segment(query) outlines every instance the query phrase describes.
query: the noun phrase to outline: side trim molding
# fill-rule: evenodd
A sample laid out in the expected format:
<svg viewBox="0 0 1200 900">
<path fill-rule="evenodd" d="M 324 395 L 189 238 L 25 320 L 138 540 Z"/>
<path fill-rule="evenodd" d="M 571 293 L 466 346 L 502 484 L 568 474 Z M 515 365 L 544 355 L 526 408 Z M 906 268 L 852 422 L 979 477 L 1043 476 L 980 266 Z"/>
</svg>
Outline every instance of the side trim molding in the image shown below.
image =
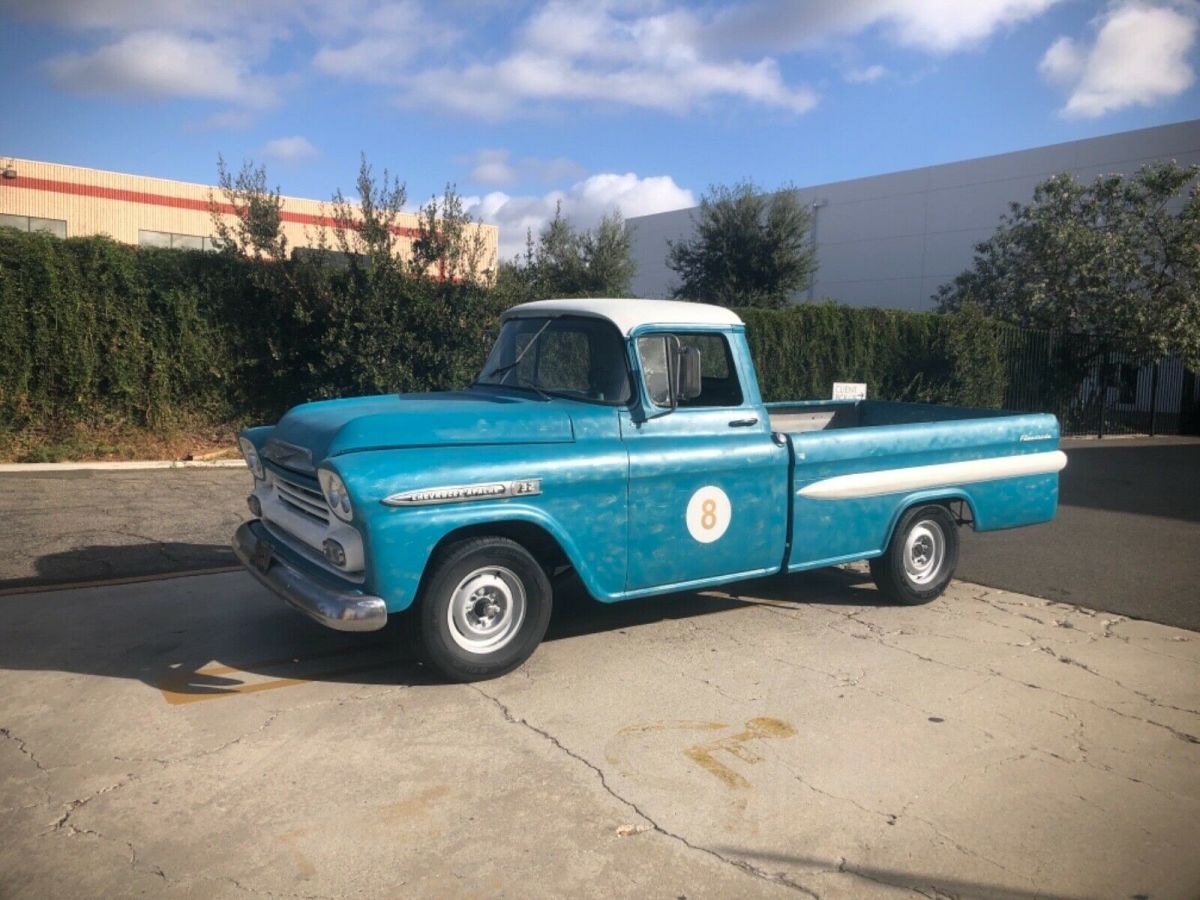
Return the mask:
<svg viewBox="0 0 1200 900">
<path fill-rule="evenodd" d="M 797 495 L 813 499 L 850 499 L 879 496 L 921 489 L 1059 472 L 1068 464 L 1066 454 L 1060 450 L 1047 452 L 1015 455 L 949 463 L 909 467 L 838 476 L 813 482 L 797 491 Z"/>
<path fill-rule="evenodd" d="M 542 493 L 540 477 L 512 481 L 479 483 L 464 485 L 441 486 L 421 489 L 390 495 L 381 501 L 384 505 L 401 507 L 410 506 L 421 506 L 460 502 L 499 499 L 537 495 Z"/>
</svg>

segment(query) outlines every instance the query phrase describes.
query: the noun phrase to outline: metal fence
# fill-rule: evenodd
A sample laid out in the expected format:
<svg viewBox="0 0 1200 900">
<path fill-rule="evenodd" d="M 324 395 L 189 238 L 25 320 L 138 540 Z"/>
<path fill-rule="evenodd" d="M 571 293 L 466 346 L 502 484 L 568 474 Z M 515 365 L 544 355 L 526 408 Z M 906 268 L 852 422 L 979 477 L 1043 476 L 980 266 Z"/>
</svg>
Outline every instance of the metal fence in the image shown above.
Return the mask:
<svg viewBox="0 0 1200 900">
<path fill-rule="evenodd" d="M 1060 420 L 1063 435 L 1176 434 L 1200 431 L 1200 375 L 1187 370 L 1178 354 L 1152 360 L 1120 352 L 1104 351 L 1094 336 L 1015 330 L 1006 332 L 1001 342 L 1007 373 L 1004 409 L 1054 413 Z"/>
</svg>

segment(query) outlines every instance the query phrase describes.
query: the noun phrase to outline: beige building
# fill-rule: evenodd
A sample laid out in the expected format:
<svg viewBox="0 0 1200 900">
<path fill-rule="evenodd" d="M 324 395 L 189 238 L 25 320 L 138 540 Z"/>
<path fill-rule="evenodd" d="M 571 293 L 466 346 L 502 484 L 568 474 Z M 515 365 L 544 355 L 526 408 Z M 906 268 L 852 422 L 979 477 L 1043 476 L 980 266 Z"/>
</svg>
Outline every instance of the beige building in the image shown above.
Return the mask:
<svg viewBox="0 0 1200 900">
<path fill-rule="evenodd" d="M 212 249 L 213 226 L 209 199 L 215 196 L 223 213 L 232 221 L 235 209 L 224 201 L 220 191 L 211 186 L 0 156 L 0 225 L 28 231 L 40 230 L 64 237 L 104 234 L 128 244 L 205 250 Z M 331 204 L 308 199 L 282 197 L 282 227 L 290 247 L 313 247 L 320 232 L 333 226 Z M 417 232 L 417 215 L 401 213 L 396 226 L 400 252 L 407 253 Z M 478 224 L 484 246 L 482 265 L 494 268 L 498 245 L 498 230 L 495 225 Z"/>
</svg>

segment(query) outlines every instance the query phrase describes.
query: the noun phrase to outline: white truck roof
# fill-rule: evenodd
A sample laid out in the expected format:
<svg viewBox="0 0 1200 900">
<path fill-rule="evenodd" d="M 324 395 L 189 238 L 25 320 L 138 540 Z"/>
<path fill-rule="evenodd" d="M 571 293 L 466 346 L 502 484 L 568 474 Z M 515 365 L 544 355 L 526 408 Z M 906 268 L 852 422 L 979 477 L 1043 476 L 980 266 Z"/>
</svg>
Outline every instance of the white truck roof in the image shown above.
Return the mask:
<svg viewBox="0 0 1200 900">
<path fill-rule="evenodd" d="M 613 323 L 623 335 L 628 336 L 634 329 L 646 324 L 679 326 L 698 325 L 742 325 L 742 320 L 726 307 L 681 301 L 619 298 L 589 298 L 585 299 L 553 299 L 530 302 L 513 307 L 503 314 L 503 319 L 571 315 L 586 316 L 606 319 Z"/>
</svg>

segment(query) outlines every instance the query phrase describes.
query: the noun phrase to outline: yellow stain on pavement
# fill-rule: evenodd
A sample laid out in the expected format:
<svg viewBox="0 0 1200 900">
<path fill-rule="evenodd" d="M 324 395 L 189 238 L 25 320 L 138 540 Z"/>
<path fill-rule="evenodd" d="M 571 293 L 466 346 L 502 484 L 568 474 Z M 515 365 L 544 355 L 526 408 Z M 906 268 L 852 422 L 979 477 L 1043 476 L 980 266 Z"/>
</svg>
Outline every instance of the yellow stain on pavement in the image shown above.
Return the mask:
<svg viewBox="0 0 1200 900">
<path fill-rule="evenodd" d="M 168 705 L 179 705 L 221 698 L 251 694 L 321 681 L 335 680 L 368 671 L 397 665 L 402 661 L 395 657 L 347 666 L 327 665 L 314 667 L 311 663 L 326 660 L 341 662 L 342 658 L 362 652 L 359 648 L 352 647 L 304 657 L 289 657 L 244 663 L 241 667 L 209 664 L 193 669 L 172 666 L 158 680 L 157 685 Z"/>
<path fill-rule="evenodd" d="M 750 781 L 716 758 L 717 753 L 726 753 L 746 763 L 756 764 L 763 758 L 746 746 L 748 742 L 766 739 L 778 739 L 792 737 L 797 733 L 795 727 L 788 723 L 774 718 L 761 717 L 748 720 L 743 731 L 737 734 L 711 742 L 694 746 L 684 752 L 687 757 L 718 778 L 731 788 L 745 789 L 750 787 Z"/>
</svg>

